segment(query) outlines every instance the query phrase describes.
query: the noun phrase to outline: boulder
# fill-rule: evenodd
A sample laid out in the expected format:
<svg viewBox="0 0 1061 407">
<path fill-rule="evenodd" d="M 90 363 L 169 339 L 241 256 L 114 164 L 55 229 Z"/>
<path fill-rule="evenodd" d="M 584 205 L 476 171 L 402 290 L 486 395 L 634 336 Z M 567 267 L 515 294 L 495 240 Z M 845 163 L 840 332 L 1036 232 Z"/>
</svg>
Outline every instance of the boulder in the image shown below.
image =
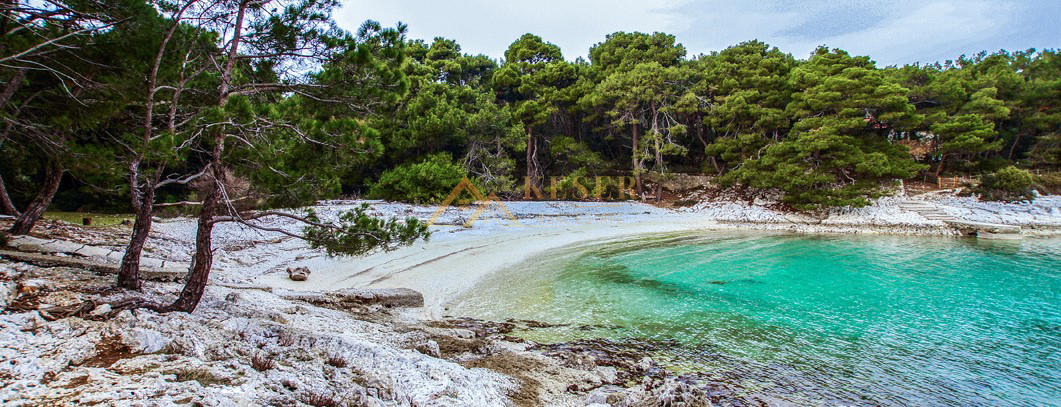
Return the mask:
<svg viewBox="0 0 1061 407">
<path fill-rule="evenodd" d="M 589 406 L 608 406 L 617 405 L 623 398 L 624 392 L 627 390 L 622 387 L 613 385 L 606 385 L 593 390 L 586 396 L 585 403 Z"/>
<path fill-rule="evenodd" d="M 286 270 L 288 274 L 290 279 L 294 281 L 306 281 L 311 273 L 309 269 L 305 267 L 299 267 L 295 268 L 289 268 Z"/>
<path fill-rule="evenodd" d="M 32 295 L 36 295 L 46 291 L 54 290 L 55 284 L 48 280 L 42 279 L 29 279 L 29 280 L 20 281 L 18 290 L 19 294 Z"/>
<path fill-rule="evenodd" d="M 105 315 L 111 312 L 112 306 L 109 304 L 104 303 L 104 304 L 98 306 L 90 312 L 90 315 L 100 317 Z"/>
</svg>

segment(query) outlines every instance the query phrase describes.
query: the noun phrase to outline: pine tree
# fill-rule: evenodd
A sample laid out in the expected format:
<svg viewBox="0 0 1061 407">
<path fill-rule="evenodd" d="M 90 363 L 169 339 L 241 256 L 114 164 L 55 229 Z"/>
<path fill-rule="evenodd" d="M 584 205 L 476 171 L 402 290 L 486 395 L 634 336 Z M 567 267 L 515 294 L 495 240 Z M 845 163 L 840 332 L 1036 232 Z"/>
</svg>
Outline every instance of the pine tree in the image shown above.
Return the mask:
<svg viewBox="0 0 1061 407">
<path fill-rule="evenodd" d="M 911 176 L 925 167 L 914 162 L 904 146 L 891 143 L 887 136 L 893 131 L 916 127 L 923 119 L 907 101 L 908 90 L 887 79 L 867 57 L 851 57 L 844 51 L 819 48 L 812 58 L 792 71 L 792 86 L 797 89 L 785 111 L 796 121 L 787 139 L 766 148 L 760 156 L 746 161 L 744 165 L 727 175 L 725 182 L 737 182 L 753 188 L 783 192 L 782 201 L 800 209 L 816 209 L 829 206 L 861 206 L 884 193 L 882 183 L 891 179 Z"/>
<path fill-rule="evenodd" d="M 505 53 L 505 61 L 493 78 L 494 85 L 498 90 L 501 100 L 510 105 L 514 119 L 523 125 L 526 135 L 525 165 L 528 188 L 540 188 L 539 178 L 543 176 L 541 160 L 539 153 L 540 144 L 534 130 L 536 126 L 543 124 L 557 109 L 553 102 L 561 90 L 575 83 L 575 67 L 564 61 L 559 47 L 531 34 L 525 34 L 508 48 Z"/>
<path fill-rule="evenodd" d="M 677 84 L 682 75 L 679 65 L 686 52 L 684 46 L 675 42 L 674 36 L 661 33 L 654 34 L 618 32 L 608 35 L 604 42 L 594 45 L 590 50 L 590 59 L 594 67 L 593 73 L 601 78 L 595 88 L 582 97 L 579 104 L 588 109 L 601 109 L 614 127 L 621 128 L 629 126 L 631 138 L 631 171 L 635 181 L 635 193 L 639 196 L 643 195 L 642 175 L 648 170 L 645 166 L 645 161 L 652 161 L 662 177 L 666 173 L 663 155 L 684 154 L 685 148 L 673 142 L 676 135 L 684 135 L 687 130 L 686 126 L 679 123 L 671 114 L 683 91 Z M 645 124 L 649 126 L 644 141 L 640 132 Z M 661 190 L 657 189 L 656 197 L 660 198 Z"/>
<path fill-rule="evenodd" d="M 784 54 L 762 42 L 752 41 L 728 48 L 703 60 L 702 67 L 705 71 L 702 84 L 692 89 L 696 94 L 709 100 L 709 107 L 704 120 L 718 135 L 706 149 L 707 155 L 721 159 L 730 169 L 751 157 L 768 144 L 778 141 L 788 130 L 790 119 L 784 112 L 792 93 L 788 76 L 796 63 L 792 55 Z"/>
</svg>

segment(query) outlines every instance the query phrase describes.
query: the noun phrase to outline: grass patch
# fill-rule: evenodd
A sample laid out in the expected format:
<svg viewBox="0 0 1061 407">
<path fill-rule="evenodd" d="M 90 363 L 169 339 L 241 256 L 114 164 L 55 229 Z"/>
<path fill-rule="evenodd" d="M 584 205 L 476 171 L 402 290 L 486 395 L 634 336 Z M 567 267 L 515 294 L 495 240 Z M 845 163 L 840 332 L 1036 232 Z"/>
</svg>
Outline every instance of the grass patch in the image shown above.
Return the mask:
<svg viewBox="0 0 1061 407">
<path fill-rule="evenodd" d="M 85 212 L 45 212 L 43 216 L 44 219 L 65 221 L 72 224 L 83 225 L 83 218 L 92 218 L 92 225 L 89 227 L 102 227 L 115 226 L 120 224 L 126 220 L 132 221 L 136 216 L 132 214 L 112 214 Z"/>
</svg>

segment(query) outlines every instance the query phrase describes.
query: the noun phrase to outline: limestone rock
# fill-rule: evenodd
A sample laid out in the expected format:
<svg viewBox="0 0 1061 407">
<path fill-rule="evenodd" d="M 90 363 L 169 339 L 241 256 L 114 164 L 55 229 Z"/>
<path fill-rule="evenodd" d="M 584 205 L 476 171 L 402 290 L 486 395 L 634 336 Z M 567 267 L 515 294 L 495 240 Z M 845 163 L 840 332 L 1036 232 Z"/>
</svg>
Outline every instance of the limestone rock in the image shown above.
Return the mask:
<svg viewBox="0 0 1061 407">
<path fill-rule="evenodd" d="M 288 268 L 287 271 L 290 279 L 294 281 L 306 281 L 311 272 L 308 268 L 304 267 L 297 267 L 295 268 Z"/>
<path fill-rule="evenodd" d="M 374 289 L 351 288 L 329 292 L 310 292 L 279 290 L 273 291 L 283 298 L 305 301 L 315 305 L 328 306 L 332 308 L 344 309 L 348 307 L 378 305 L 389 307 L 424 307 L 424 297 L 420 292 L 406 288 L 396 288 Z"/>
<path fill-rule="evenodd" d="M 106 303 L 96 307 L 95 309 L 90 312 L 90 315 L 95 316 L 102 316 L 110 312 L 112 309 L 111 305 Z"/>
<path fill-rule="evenodd" d="M 623 393 L 627 390 L 622 387 L 611 385 L 607 385 L 594 390 L 587 395 L 585 401 L 587 405 L 604 405 L 606 406 L 615 405 L 623 399 Z"/>
<path fill-rule="evenodd" d="M 0 264 L 0 279 L 7 280 L 16 280 L 22 277 L 23 272 L 10 266 L 6 264 Z"/>
<path fill-rule="evenodd" d="M 386 288 L 384 289 L 350 289 L 334 292 L 329 294 L 345 299 L 352 299 L 366 305 L 378 304 L 387 306 L 398 307 L 424 307 L 424 297 L 420 292 L 407 288 Z"/>
<path fill-rule="evenodd" d="M 419 344 L 414 349 L 423 354 L 434 357 L 439 358 L 441 357 L 441 351 L 438 343 L 432 340 L 428 340 Z"/>
<path fill-rule="evenodd" d="M 18 290 L 17 283 L 13 282 L 0 282 L 0 310 L 6 309 L 8 305 L 12 303 L 16 299 L 18 294 Z"/>
<path fill-rule="evenodd" d="M 136 328 L 131 331 L 121 332 L 121 339 L 122 343 L 129 347 L 132 352 L 138 354 L 148 354 L 158 352 L 163 349 L 171 343 L 171 339 L 167 336 L 155 330 L 139 328 Z"/>
<path fill-rule="evenodd" d="M 54 284 L 47 280 L 39 279 L 32 279 L 28 280 L 25 280 L 19 283 L 19 293 L 27 295 L 34 295 L 54 288 Z"/>
</svg>

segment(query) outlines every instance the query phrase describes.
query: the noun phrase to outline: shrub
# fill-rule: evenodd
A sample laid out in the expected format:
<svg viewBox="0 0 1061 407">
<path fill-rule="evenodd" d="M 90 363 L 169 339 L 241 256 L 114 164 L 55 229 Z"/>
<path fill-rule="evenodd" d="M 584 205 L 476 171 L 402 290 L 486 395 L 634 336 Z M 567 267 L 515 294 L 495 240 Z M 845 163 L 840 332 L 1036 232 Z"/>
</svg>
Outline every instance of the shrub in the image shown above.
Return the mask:
<svg viewBox="0 0 1061 407">
<path fill-rule="evenodd" d="M 467 170 L 462 166 L 454 162 L 449 154 L 440 153 L 431 155 L 421 162 L 410 164 L 404 164 L 384 172 L 378 181 L 370 188 L 369 195 L 372 198 L 415 203 L 437 203 L 443 201 L 457 185 L 461 179 L 468 175 Z"/>
<path fill-rule="evenodd" d="M 981 200 L 990 201 L 1015 201 L 1030 200 L 1034 199 L 1034 194 L 1032 189 L 1034 178 L 1032 174 L 1025 170 L 1020 169 L 1012 166 L 1001 169 L 993 173 L 984 175 L 979 184 L 975 187 L 973 192 L 979 194 Z"/>
<path fill-rule="evenodd" d="M 251 358 L 251 367 L 258 371 L 263 372 L 275 368 L 276 364 L 275 361 L 268 357 L 265 357 L 261 355 L 256 355 Z"/>
<path fill-rule="evenodd" d="M 297 339 L 295 335 L 291 333 L 287 332 L 281 332 L 278 336 L 278 345 L 285 347 L 291 346 L 295 344 Z"/>
<path fill-rule="evenodd" d="M 348 365 L 348 361 L 340 355 L 332 355 L 325 361 L 329 365 L 338 368 L 343 368 Z"/>
<path fill-rule="evenodd" d="M 331 394 L 322 392 L 310 392 L 303 395 L 301 401 L 305 404 L 316 407 L 340 407 L 344 405 L 337 397 Z"/>
</svg>

